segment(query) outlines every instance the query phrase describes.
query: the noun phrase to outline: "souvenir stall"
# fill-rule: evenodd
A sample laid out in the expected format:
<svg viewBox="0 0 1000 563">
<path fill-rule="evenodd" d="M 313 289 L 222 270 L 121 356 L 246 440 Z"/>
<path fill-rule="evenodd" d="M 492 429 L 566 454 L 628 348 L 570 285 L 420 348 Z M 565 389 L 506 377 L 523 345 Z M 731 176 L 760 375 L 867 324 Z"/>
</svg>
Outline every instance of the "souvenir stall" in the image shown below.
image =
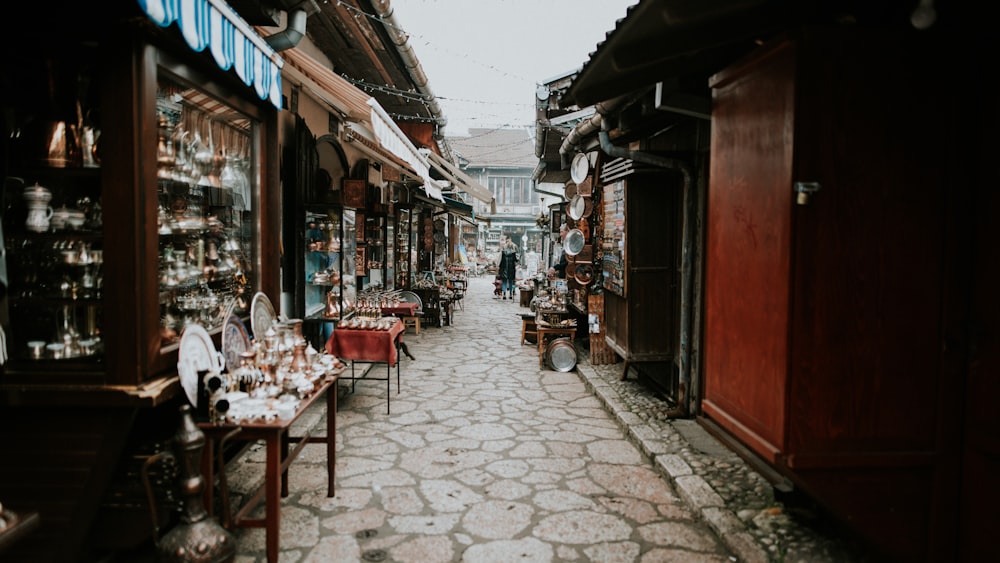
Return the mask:
<svg viewBox="0 0 1000 563">
<path fill-rule="evenodd" d="M 303 331 L 308 341 L 318 349 L 322 347 L 338 321 L 353 314 L 357 297 L 356 261 L 358 244 L 357 206 L 364 207 L 365 181 L 349 177 L 346 155 L 335 136 L 326 135 L 316 139 L 309 130 L 307 120 L 300 115 L 295 118 L 294 141 L 289 150 L 296 164 L 287 167 L 284 182 L 283 205 L 286 248 L 290 257 L 283 272 L 286 290 L 291 298 L 290 306 L 284 308 L 291 317 L 304 320 Z"/>
<path fill-rule="evenodd" d="M 128 547 L 149 537 L 151 525 L 146 497 L 135 477 L 144 460 L 162 450 L 176 424 L 178 406 L 187 401 L 177 372 L 184 334 L 196 326 L 204 330 L 203 346 L 221 349 L 226 320 L 237 329 L 249 316 L 254 294 L 277 295 L 279 266 L 276 116 L 282 103 L 280 57 L 223 3 L 211 3 L 210 14 L 240 45 L 235 52 L 210 30 L 192 28 L 156 4 L 120 1 L 103 4 L 24 5 L 29 20 L 46 22 L 42 27 L 14 27 L 3 37 L 6 50 L 22 54 L 0 66 L 5 85 L 3 151 L 3 237 L 6 253 L 6 289 L 1 300 L 3 363 L 0 374 L 0 498 L 5 510 L 38 512 L 41 524 L 4 554 L 32 561 L 71 561 L 92 549 Z M 168 496 L 165 478 L 157 495 Z"/>
<path fill-rule="evenodd" d="M 598 153 L 579 153 L 571 164 L 571 179 L 564 188 L 565 202 L 553 208 L 550 213 L 549 227 L 553 238 L 551 263 L 555 265 L 560 259 L 565 259 L 565 276 L 556 293 L 564 292 L 563 300 L 568 311 L 581 328 L 578 335 L 586 344 L 590 354 L 590 362 L 594 365 L 613 363 L 619 358 L 605 340 L 604 303 L 604 271 L 600 266 L 605 253 L 609 234 L 605 232 L 608 224 L 614 229 L 615 221 L 614 215 L 607 223 L 602 199 L 602 186 L 596 182 L 595 165 Z"/>
<path fill-rule="evenodd" d="M 326 67 L 296 50 L 287 52 L 288 81 L 294 84 L 295 113 L 286 117 L 284 131 L 286 151 L 283 184 L 284 237 L 287 260 L 283 273 L 284 296 L 283 309 L 291 316 L 305 320 L 304 331 L 309 342 L 318 348 L 323 347 L 340 321 L 355 315 L 361 290 L 406 289 L 410 264 L 398 258 L 410 248 L 407 238 L 410 226 L 407 192 L 424 181 L 410 165 L 381 142 L 391 143 L 396 152 L 415 152 L 372 99 Z M 331 109 L 344 119 L 331 120 Z M 328 92 L 336 92 L 340 97 L 332 98 Z"/>
<path fill-rule="evenodd" d="M 679 270 L 676 264 L 680 228 L 681 190 L 672 188 L 662 173 L 638 169 L 633 161 L 619 158 L 604 162 L 601 172 L 601 204 L 603 216 L 601 275 L 604 303 L 606 343 L 625 363 L 623 378 L 632 366 L 639 369 L 672 398 L 677 396 L 678 374 L 674 363 L 679 295 L 676 277 Z"/>
</svg>

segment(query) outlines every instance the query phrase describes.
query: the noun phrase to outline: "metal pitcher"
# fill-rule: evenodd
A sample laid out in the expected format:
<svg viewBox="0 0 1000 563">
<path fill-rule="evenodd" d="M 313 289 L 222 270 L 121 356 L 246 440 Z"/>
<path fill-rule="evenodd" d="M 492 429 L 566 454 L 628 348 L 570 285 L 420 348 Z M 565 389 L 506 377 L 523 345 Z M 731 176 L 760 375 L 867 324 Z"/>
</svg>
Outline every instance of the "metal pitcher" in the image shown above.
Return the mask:
<svg viewBox="0 0 1000 563">
<path fill-rule="evenodd" d="M 231 562 L 236 556 L 236 539 L 213 518 L 209 516 L 205 508 L 202 495 L 205 482 L 200 472 L 201 454 L 206 441 L 204 433 L 197 426 L 192 415 L 190 405 L 185 404 L 180 407 L 180 425 L 174 437 L 174 452 L 161 452 L 147 459 L 142 468 L 142 476 L 151 511 L 153 523 L 153 539 L 161 562 L 191 562 L 200 563 Z M 154 494 L 149 477 L 149 468 L 163 460 L 172 460 L 178 466 L 178 489 L 184 505 L 179 523 L 163 536 L 159 536 L 159 524 Z"/>
</svg>

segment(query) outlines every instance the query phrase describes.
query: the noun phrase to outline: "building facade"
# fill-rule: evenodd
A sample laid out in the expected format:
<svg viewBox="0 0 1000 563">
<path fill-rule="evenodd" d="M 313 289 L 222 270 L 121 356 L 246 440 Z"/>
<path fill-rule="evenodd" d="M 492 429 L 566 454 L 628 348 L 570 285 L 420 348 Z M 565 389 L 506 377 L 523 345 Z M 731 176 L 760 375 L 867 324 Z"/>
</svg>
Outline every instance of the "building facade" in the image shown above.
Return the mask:
<svg viewBox="0 0 1000 563">
<path fill-rule="evenodd" d="M 536 271 L 541 268 L 538 258 L 543 252 L 545 230 L 536 223 L 544 205 L 531 174 L 538 161 L 533 152 L 534 139 L 527 129 L 470 129 L 467 137 L 447 137 L 447 141 L 460 167 L 493 194 L 494 205 L 475 202 L 477 217 L 487 217 L 487 222 L 480 221 L 475 233 L 465 232 L 466 247 L 476 249 L 478 256 L 484 256 L 488 263 L 495 263 L 500 242 L 507 236 L 518 246 L 521 266 Z"/>
</svg>

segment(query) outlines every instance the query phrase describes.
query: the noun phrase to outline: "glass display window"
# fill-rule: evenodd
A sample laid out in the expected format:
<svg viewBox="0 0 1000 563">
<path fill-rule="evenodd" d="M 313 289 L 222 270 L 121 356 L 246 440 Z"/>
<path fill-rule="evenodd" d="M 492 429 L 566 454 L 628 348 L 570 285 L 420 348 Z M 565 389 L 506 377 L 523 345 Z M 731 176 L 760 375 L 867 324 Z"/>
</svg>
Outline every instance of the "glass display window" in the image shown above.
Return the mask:
<svg viewBox="0 0 1000 563">
<path fill-rule="evenodd" d="M 231 311 L 243 316 L 249 313 L 250 299 L 256 290 L 255 256 L 256 190 L 254 151 L 255 121 L 227 104 L 179 81 L 160 74 L 156 96 L 157 150 L 157 231 L 159 239 L 159 280 L 161 340 L 163 346 L 174 345 L 186 325 L 196 323 L 211 331 L 221 326 Z"/>
</svg>

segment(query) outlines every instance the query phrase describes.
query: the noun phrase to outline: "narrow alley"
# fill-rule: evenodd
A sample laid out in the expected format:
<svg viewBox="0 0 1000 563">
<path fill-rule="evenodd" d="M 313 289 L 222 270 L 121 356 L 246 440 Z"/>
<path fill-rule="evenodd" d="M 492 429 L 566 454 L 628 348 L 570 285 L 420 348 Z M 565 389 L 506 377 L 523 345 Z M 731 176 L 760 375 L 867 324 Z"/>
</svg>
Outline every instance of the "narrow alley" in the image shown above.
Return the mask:
<svg viewBox="0 0 1000 563">
<path fill-rule="evenodd" d="M 326 497 L 323 447 L 309 444 L 289 471 L 289 495 L 282 504 L 281 561 L 387 561 L 410 562 L 483 561 L 848 561 L 842 547 L 800 530 L 774 506 L 769 484 L 689 420 L 659 421 L 655 413 L 666 408 L 633 380 L 618 382 L 622 365 L 589 366 L 583 353 L 576 371 L 563 373 L 539 368 L 536 346 L 520 344 L 520 313 L 527 311 L 516 301 L 494 299 L 492 279 L 472 277 L 464 309 L 456 311 L 452 325 L 406 333 L 404 340 L 415 360 L 402 359 L 400 393 L 392 379 L 391 415 L 386 414 L 385 381 L 360 381 L 352 394 L 348 382 L 341 382 L 337 422 L 336 497 Z M 229 480 L 235 501 L 262 482 L 263 447 L 255 447 L 229 464 Z M 263 530 L 237 530 L 238 562 L 266 561 Z M 323 400 L 301 419 L 301 423 L 323 428 Z M 771 522 L 754 535 L 739 518 Z"/>
</svg>

